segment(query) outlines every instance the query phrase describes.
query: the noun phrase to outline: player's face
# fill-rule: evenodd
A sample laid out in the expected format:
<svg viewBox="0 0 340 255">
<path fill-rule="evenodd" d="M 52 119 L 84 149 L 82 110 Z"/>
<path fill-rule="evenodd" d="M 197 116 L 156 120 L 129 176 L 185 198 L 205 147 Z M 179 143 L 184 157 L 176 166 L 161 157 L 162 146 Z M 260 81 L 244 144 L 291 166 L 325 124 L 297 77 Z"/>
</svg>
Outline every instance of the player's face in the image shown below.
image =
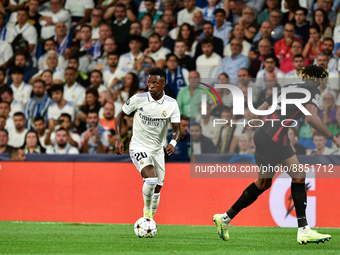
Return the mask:
<svg viewBox="0 0 340 255">
<path fill-rule="evenodd" d="M 295 58 L 293 62 L 293 64 L 296 70 L 301 70 L 305 63 L 304 64 L 304 59 L 302 58 Z"/>
<path fill-rule="evenodd" d="M 64 130 L 59 130 L 61 131 L 57 131 L 55 139 L 57 144 L 58 144 L 59 147 L 64 148 L 66 145 L 68 141 L 68 135 L 66 131 Z"/>
<path fill-rule="evenodd" d="M 200 138 L 202 134 L 202 132 L 199 126 L 195 125 L 191 126 L 190 125 L 190 129 L 189 131 L 193 141 L 198 141 Z"/>
<path fill-rule="evenodd" d="M 27 134 L 26 138 L 26 142 L 27 146 L 32 147 L 38 146 L 37 145 L 38 143 L 38 139 L 35 133 L 33 132 L 31 132 Z"/>
<path fill-rule="evenodd" d="M 327 141 L 325 137 L 323 136 L 315 136 L 313 139 L 313 141 L 315 145 L 316 149 L 320 149 L 324 148 Z"/>
<path fill-rule="evenodd" d="M 328 60 L 329 61 L 327 56 L 325 56 L 321 55 L 317 57 L 317 65 L 324 68 L 325 69 L 327 69 L 328 64 Z"/>
<path fill-rule="evenodd" d="M 46 123 L 45 125 L 44 121 L 40 120 L 39 121 L 35 121 L 34 124 L 34 128 L 35 130 L 39 135 L 43 133 L 46 128 Z"/>
<path fill-rule="evenodd" d="M 189 120 L 181 120 L 180 125 L 180 130 L 182 135 L 187 135 L 188 131 L 189 124 Z"/>
<path fill-rule="evenodd" d="M 164 78 L 159 76 L 160 75 L 150 75 L 148 81 L 148 88 L 149 92 L 154 99 L 160 99 L 162 96 L 165 85 L 165 80 Z"/>
<path fill-rule="evenodd" d="M 6 146 L 8 142 L 8 140 L 9 140 L 7 135 L 6 132 L 2 131 L 0 131 L 0 146 Z"/>
<path fill-rule="evenodd" d="M 14 116 L 14 122 L 15 128 L 18 130 L 22 130 L 20 129 L 24 128 L 24 126 L 26 122 L 24 117 L 22 116 Z"/>
</svg>

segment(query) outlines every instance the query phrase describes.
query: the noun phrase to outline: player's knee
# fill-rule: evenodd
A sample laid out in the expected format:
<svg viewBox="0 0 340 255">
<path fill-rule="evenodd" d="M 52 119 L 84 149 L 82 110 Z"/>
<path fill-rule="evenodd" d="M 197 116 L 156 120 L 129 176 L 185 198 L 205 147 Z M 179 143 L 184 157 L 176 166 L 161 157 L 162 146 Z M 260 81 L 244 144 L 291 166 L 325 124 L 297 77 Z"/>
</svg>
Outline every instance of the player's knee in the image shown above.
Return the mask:
<svg viewBox="0 0 340 255">
<path fill-rule="evenodd" d="M 145 167 L 144 167 L 141 172 L 141 173 L 144 179 L 145 178 L 152 178 L 157 177 L 157 173 L 155 168 L 153 167 L 155 166 L 150 165 Z"/>
<path fill-rule="evenodd" d="M 157 185 L 158 179 L 159 178 L 145 178 L 144 181 L 146 184 L 153 186 Z"/>
<path fill-rule="evenodd" d="M 270 179 L 264 178 L 266 179 L 258 179 L 255 183 L 259 190 L 264 191 L 270 188 L 272 183 L 272 180 Z"/>
<path fill-rule="evenodd" d="M 155 189 L 154 193 L 160 193 L 162 186 L 158 185 L 155 187 Z"/>
<path fill-rule="evenodd" d="M 292 178 L 292 183 L 305 183 L 305 178 Z"/>
</svg>

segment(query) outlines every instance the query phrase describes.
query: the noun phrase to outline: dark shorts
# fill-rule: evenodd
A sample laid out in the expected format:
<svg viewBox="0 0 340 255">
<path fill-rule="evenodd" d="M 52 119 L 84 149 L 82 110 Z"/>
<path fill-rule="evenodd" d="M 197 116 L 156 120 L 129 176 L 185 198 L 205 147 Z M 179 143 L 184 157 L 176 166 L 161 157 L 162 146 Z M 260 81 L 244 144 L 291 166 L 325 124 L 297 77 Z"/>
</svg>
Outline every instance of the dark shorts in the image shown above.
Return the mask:
<svg viewBox="0 0 340 255">
<path fill-rule="evenodd" d="M 270 136 L 261 129 L 257 129 L 254 134 L 254 141 L 256 148 L 254 156 L 256 163 L 259 167 L 261 166 L 275 166 L 279 164 L 284 160 L 292 157 L 295 153 L 290 145 L 284 147 L 284 146 L 273 141 Z"/>
</svg>

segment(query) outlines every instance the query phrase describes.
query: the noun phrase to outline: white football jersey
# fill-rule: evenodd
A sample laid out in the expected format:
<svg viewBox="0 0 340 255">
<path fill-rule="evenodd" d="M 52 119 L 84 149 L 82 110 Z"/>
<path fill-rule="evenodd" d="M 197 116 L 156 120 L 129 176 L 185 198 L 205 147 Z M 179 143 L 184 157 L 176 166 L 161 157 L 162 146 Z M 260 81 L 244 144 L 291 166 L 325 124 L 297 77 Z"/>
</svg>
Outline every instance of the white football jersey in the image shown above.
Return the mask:
<svg viewBox="0 0 340 255">
<path fill-rule="evenodd" d="M 163 96 L 160 100 L 156 101 L 153 99 L 149 92 L 141 94 L 136 94 L 126 101 L 122 108 L 123 111 L 128 115 L 135 111 L 133 123 L 133 134 L 130 146 L 130 150 L 138 151 L 159 152 L 166 143 L 166 138 L 169 121 L 172 123 L 180 123 L 180 113 L 177 101 L 168 96 L 167 97 L 163 91 Z"/>
</svg>

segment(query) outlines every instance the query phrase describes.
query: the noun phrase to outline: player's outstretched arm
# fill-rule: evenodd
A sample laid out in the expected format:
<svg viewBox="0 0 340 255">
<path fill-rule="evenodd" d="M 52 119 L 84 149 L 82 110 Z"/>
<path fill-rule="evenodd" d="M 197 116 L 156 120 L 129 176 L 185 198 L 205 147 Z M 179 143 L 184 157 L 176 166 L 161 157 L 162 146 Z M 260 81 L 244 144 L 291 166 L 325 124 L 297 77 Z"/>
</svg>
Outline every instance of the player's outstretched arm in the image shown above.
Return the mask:
<svg viewBox="0 0 340 255">
<path fill-rule="evenodd" d="M 337 145 L 340 146 L 340 139 L 334 136 L 328 129 L 320 118 L 319 115 L 319 111 L 317 107 L 311 104 L 307 104 L 306 107 L 306 109 L 312 114 L 310 115 L 306 115 L 306 120 L 308 124 L 321 133 L 327 138 L 331 140 Z"/>
<path fill-rule="evenodd" d="M 122 141 L 121 140 L 121 129 L 124 117 L 126 116 L 125 112 L 121 110 L 117 116 L 116 121 L 116 142 L 115 146 L 116 154 L 119 155 L 123 154 L 124 150 L 124 145 Z"/>
<path fill-rule="evenodd" d="M 180 139 L 181 135 L 180 130 L 180 123 L 172 123 L 172 128 L 173 126 L 174 133 L 172 137 L 172 139 L 166 148 L 166 152 L 167 152 L 169 156 L 173 154 L 175 151 L 175 147 L 177 143 Z"/>
</svg>

